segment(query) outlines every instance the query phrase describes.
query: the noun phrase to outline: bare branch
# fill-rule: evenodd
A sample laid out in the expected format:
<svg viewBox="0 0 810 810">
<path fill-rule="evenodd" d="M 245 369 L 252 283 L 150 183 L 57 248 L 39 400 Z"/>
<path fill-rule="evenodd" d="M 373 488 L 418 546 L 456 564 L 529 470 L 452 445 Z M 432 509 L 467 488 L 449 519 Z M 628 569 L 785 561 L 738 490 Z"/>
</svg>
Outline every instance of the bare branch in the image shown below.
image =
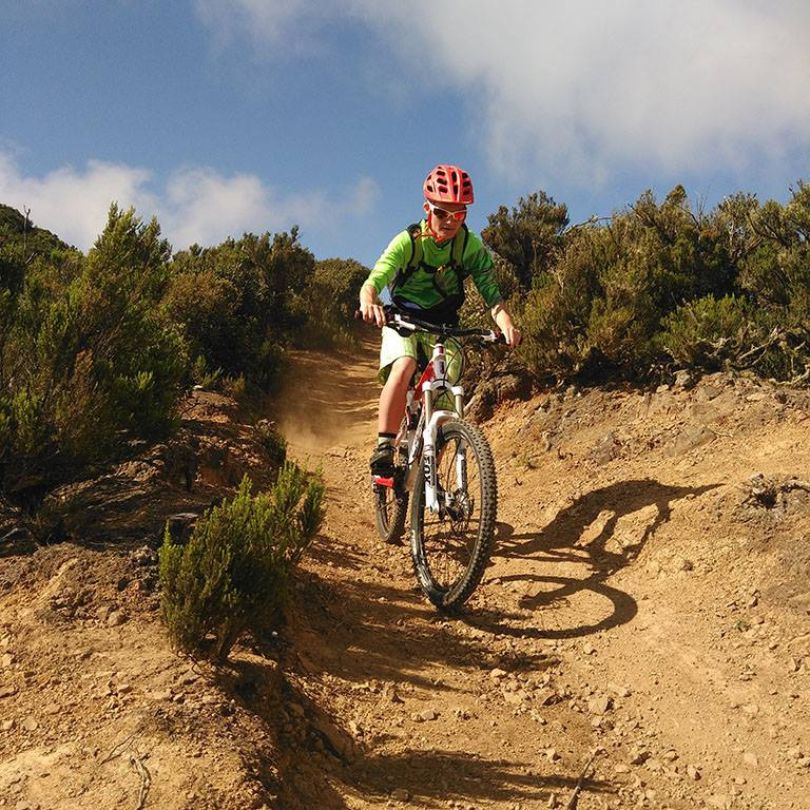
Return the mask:
<svg viewBox="0 0 810 810">
<path fill-rule="evenodd" d="M 151 775 L 141 759 L 136 753 L 130 754 L 130 764 L 141 778 L 141 783 L 139 791 L 138 799 L 135 810 L 143 810 L 146 804 L 146 800 L 151 786 Z"/>
<path fill-rule="evenodd" d="M 566 806 L 566 810 L 575 810 L 578 803 L 578 799 L 586 778 L 593 762 L 600 750 L 596 749 L 591 755 L 580 774 L 580 775 L 574 790 Z"/>
</svg>

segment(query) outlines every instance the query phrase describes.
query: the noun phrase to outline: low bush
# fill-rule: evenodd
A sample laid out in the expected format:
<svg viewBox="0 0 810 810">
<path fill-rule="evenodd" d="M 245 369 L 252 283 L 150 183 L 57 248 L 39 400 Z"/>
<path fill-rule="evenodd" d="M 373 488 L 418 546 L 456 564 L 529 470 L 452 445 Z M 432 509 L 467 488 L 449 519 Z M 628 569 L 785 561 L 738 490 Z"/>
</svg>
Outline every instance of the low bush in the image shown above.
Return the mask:
<svg viewBox="0 0 810 810">
<path fill-rule="evenodd" d="M 186 652 L 223 662 L 242 633 L 259 636 L 269 631 L 278 620 L 286 598 L 291 573 L 320 527 L 323 515 L 324 486 L 319 479 L 312 480 L 294 464 L 284 463 L 273 489 L 253 496 L 251 481 L 245 476 L 234 498 L 211 510 L 198 522 L 186 545 L 175 543 L 167 530 L 160 553 L 161 609 L 173 645 Z"/>
<path fill-rule="evenodd" d="M 739 355 L 741 348 L 750 345 L 752 331 L 756 328 L 752 323 L 750 307 L 745 300 L 730 295 L 716 300 L 713 296 L 706 296 L 681 306 L 663 319 L 664 331 L 657 336 L 656 342 L 680 365 L 690 367 L 696 366 L 709 369 L 720 368 L 727 361 Z"/>
<path fill-rule="evenodd" d="M 541 272 L 534 271 L 521 316 L 525 340 L 520 352 L 534 378 L 647 379 L 673 364 L 712 369 L 726 364 L 795 383 L 810 376 L 810 188 L 801 182 L 786 206 L 770 201 L 761 207 L 754 196 L 740 194 L 727 198 L 710 213 L 691 209 L 683 188 L 677 185 L 659 205 L 650 191 L 605 224 L 570 228 L 557 236 L 553 250 L 546 250 Z M 522 226 L 536 229 L 535 239 L 523 238 L 525 245 L 550 244 L 548 226 L 523 217 Z"/>
<path fill-rule="evenodd" d="M 255 428 L 257 438 L 260 444 L 265 451 L 271 464 L 278 466 L 283 465 L 286 460 L 287 454 L 287 441 L 274 422 L 266 419 L 261 419 L 256 423 Z"/>
</svg>

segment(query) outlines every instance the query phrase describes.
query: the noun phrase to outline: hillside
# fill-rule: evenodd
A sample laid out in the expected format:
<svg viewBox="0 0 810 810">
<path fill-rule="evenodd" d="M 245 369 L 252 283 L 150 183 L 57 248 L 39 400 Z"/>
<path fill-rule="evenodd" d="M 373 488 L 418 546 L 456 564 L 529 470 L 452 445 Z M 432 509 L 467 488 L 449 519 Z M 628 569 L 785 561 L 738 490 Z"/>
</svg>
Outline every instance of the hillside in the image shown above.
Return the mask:
<svg viewBox="0 0 810 810">
<path fill-rule="evenodd" d="M 806 579 L 810 558 L 810 394 L 723 373 L 657 391 L 572 389 L 501 406 L 485 425 L 498 461 L 500 497 L 498 550 L 479 591 L 460 620 L 438 616 L 416 592 L 406 547 L 384 547 L 375 537 L 366 486 L 366 464 L 377 394 L 371 349 L 362 359 L 299 354 L 275 413 L 299 459 L 322 464 L 328 485 L 328 521 L 303 569 L 285 631 L 259 647 L 240 649 L 231 667 L 218 671 L 174 656 L 156 615 L 154 548 L 165 515 L 202 507 L 243 469 L 262 469 L 250 432 L 222 402 L 198 402 L 189 430 L 214 437 L 193 452 L 205 462 L 160 464 L 132 501 L 121 470 L 100 502 L 136 503 L 141 519 L 124 530 L 79 510 L 72 540 L 40 548 L 27 541 L 7 512 L 0 536 L 0 806 L 45 810 L 75 808 L 488 808 L 508 810 L 567 806 L 579 785 L 579 808 L 806 808 L 810 782 L 810 593 Z M 193 469 L 191 493 L 181 483 Z"/>
<path fill-rule="evenodd" d="M 69 246 L 48 230 L 35 226 L 21 213 L 17 209 L 0 203 L 0 246 L 9 245 L 25 246 L 30 253 L 42 253 L 47 254 L 55 250 L 67 250 Z"/>
</svg>

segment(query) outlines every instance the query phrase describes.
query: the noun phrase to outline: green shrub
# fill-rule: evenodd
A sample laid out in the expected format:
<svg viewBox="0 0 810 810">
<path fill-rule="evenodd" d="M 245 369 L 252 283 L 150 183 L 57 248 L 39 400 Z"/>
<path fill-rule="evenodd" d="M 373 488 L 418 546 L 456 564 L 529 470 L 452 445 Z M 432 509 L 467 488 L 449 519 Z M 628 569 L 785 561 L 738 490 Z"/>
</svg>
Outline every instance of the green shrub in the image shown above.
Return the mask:
<svg viewBox="0 0 810 810">
<path fill-rule="evenodd" d="M 504 206 L 499 207 L 497 212 L 488 216 L 488 224 L 482 231 L 482 237 L 489 247 L 510 265 L 519 285 L 524 289 L 529 289 L 542 274 L 548 271 L 563 243 L 563 233 L 569 222 L 566 205 L 557 203 L 544 192 L 540 191 L 520 199 L 518 205 L 510 211 Z"/>
<path fill-rule="evenodd" d="M 744 348 L 744 335 L 737 333 L 741 324 L 728 322 L 732 310 L 740 314 L 745 302 L 738 285 L 741 265 L 757 243 L 752 223 L 757 211 L 756 199 L 742 195 L 730 198 L 709 215 L 691 210 L 683 187 L 676 186 L 660 205 L 648 191 L 626 210 L 614 215 L 605 226 L 590 223 L 564 231 L 542 274 L 536 275 L 521 316 L 526 338 L 520 353 L 535 376 L 569 377 L 609 374 L 641 379 L 656 367 L 667 347 L 672 348 L 678 362 L 716 364 Z M 736 295 L 739 303 L 714 305 L 728 295 Z M 747 331 L 754 335 L 761 328 L 752 324 Z M 671 321 L 667 320 L 674 311 L 680 313 Z M 722 339 L 722 348 L 710 345 Z M 753 311 L 745 310 L 750 320 Z"/>
<path fill-rule="evenodd" d="M 712 369 L 720 368 L 724 362 L 740 355 L 743 348 L 749 345 L 752 331 L 752 314 L 745 300 L 730 295 L 716 300 L 713 296 L 706 296 L 681 306 L 663 320 L 664 331 L 657 337 L 657 342 L 678 364 L 689 367 L 694 366 Z"/>
<path fill-rule="evenodd" d="M 317 261 L 303 298 L 303 306 L 308 320 L 303 341 L 305 345 L 323 347 L 337 346 L 351 348 L 357 344 L 354 313 L 358 306 L 359 291 L 370 270 L 355 260 L 331 258 Z"/>
<path fill-rule="evenodd" d="M 741 260 L 741 283 L 744 289 L 753 295 L 761 308 L 779 314 L 785 325 L 807 325 L 810 320 L 810 186 L 800 182 L 789 203 L 784 207 L 770 200 L 751 217 L 751 226 L 758 238 L 754 246 Z"/>
<path fill-rule="evenodd" d="M 219 246 L 204 249 L 195 246 L 174 256 L 168 287 L 163 305 L 171 320 L 182 331 L 193 358 L 202 358 L 203 365 L 195 367 L 218 372 L 222 379 L 245 377 L 246 384 L 266 390 L 271 388 L 279 371 L 282 348 L 306 321 L 306 288 L 314 272 L 315 260 L 311 253 L 299 243 L 297 229 L 293 228 L 290 233 L 254 235 L 245 233 L 240 240 L 228 239 Z"/>
<path fill-rule="evenodd" d="M 198 523 L 186 545 L 175 544 L 167 530 L 160 553 L 161 609 L 172 642 L 178 649 L 224 662 L 238 637 L 245 632 L 259 635 L 271 629 L 284 604 L 291 574 L 322 522 L 324 485 L 318 480 L 308 481 L 306 474 L 294 465 L 287 462 L 281 469 L 276 484 L 269 492 L 252 495 L 252 483 L 244 478 L 234 498 L 211 510 Z"/>
<path fill-rule="evenodd" d="M 222 369 L 210 369 L 204 356 L 198 355 L 191 367 L 191 378 L 194 384 L 203 389 L 214 390 L 219 386 L 222 378 Z"/>
<path fill-rule="evenodd" d="M 180 334 L 165 319 L 160 310 L 170 249 L 155 221 L 144 226 L 131 211 L 122 212 L 112 205 L 106 228 L 86 258 L 67 250 L 60 261 L 35 255 L 17 286 L 13 299 L 2 295 L 5 320 L 0 345 L 0 493 L 35 493 L 82 473 L 89 464 L 115 459 L 131 439 L 161 436 L 172 426 L 183 379 L 187 377 L 185 348 Z"/>
<path fill-rule="evenodd" d="M 286 460 L 287 452 L 287 442 L 284 436 L 278 429 L 274 422 L 266 419 L 262 419 L 256 423 L 255 428 L 256 433 L 259 443 L 265 451 L 271 464 L 278 466 L 283 465 Z"/>
</svg>

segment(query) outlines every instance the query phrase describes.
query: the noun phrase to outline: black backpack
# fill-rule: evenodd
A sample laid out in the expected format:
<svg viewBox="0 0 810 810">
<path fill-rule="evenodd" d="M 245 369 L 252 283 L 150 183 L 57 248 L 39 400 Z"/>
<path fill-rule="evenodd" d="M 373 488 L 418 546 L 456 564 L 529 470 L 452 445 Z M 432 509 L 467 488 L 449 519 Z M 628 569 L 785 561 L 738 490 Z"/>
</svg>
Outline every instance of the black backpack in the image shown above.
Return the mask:
<svg viewBox="0 0 810 810">
<path fill-rule="evenodd" d="M 458 313 L 465 300 L 464 282 L 468 274 L 463 267 L 463 257 L 469 235 L 468 227 L 464 223 L 454 237 L 451 248 L 451 256 L 449 262 L 439 267 L 428 265 L 424 262 L 420 223 L 414 223 L 407 228 L 411 241 L 411 254 L 407 265 L 399 270 L 389 288 L 392 300 L 399 307 L 412 310 L 416 309 L 414 304 L 397 295 L 397 290 L 401 288 L 417 269 L 422 268 L 429 274 L 433 282 L 434 287 L 442 299 L 440 303 L 428 309 L 419 309 L 419 317 L 425 321 L 439 325 L 447 325 L 454 326 L 458 324 Z M 458 291 L 448 292 L 438 281 L 439 275 L 451 270 L 458 280 Z"/>
</svg>

